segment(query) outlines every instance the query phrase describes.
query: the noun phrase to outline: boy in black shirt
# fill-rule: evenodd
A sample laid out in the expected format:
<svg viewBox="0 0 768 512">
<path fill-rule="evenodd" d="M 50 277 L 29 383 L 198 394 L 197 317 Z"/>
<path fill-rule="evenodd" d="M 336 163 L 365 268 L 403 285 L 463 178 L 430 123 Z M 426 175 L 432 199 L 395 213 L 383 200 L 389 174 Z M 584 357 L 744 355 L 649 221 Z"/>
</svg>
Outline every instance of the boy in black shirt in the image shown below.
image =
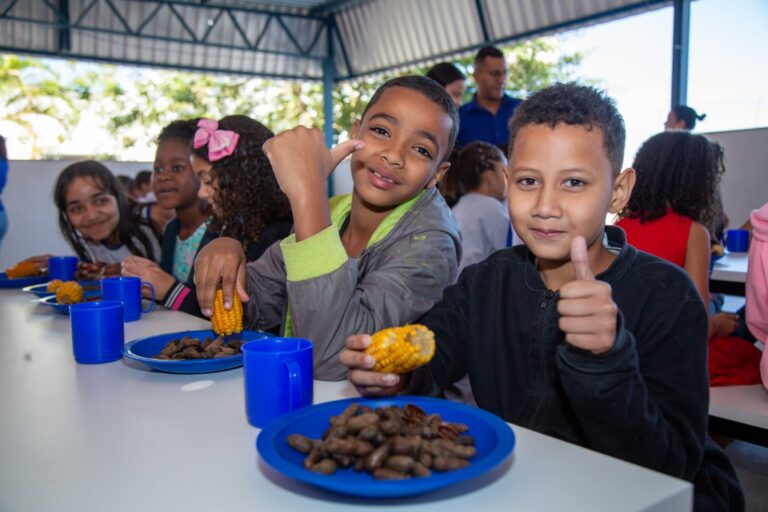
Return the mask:
<svg viewBox="0 0 768 512">
<path fill-rule="evenodd" d="M 407 375 L 372 373 L 373 358 L 361 352 L 370 342 L 367 335 L 351 336 L 340 356 L 350 379 L 364 395 L 390 395 L 402 392 L 437 395 L 468 373 L 477 404 L 510 422 L 696 483 L 697 508 L 736 509 L 743 507 L 743 498 L 727 458 L 719 459 L 723 470 L 704 461 L 708 403 L 708 380 L 706 362 L 707 316 L 703 302 L 685 271 L 628 245 L 621 229 L 605 225 L 606 213 L 616 214 L 627 204 L 635 179 L 633 168 L 621 171 L 625 134 L 623 121 L 612 100 L 592 88 L 561 83 L 533 95 L 519 106 L 510 122 L 509 209 L 513 226 L 526 245 L 498 252 L 479 264 L 468 267 L 421 322 L 434 331 L 438 349 L 431 363 Z"/>
</svg>

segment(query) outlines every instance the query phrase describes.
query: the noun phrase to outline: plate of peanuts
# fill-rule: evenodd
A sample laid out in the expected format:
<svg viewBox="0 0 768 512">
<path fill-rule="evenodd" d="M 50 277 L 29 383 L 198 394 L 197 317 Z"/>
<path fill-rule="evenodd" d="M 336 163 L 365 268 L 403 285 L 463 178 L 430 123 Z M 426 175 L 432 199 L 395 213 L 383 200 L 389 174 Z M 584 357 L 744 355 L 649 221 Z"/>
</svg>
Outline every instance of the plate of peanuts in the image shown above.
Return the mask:
<svg viewBox="0 0 768 512">
<path fill-rule="evenodd" d="M 137 361 L 153 369 L 169 373 L 181 373 L 188 374 L 216 372 L 240 367 L 243 363 L 243 357 L 239 347 L 246 342 L 273 337 L 273 335 L 265 332 L 245 330 L 241 332 L 222 336 L 217 334 L 212 330 L 199 330 L 172 333 L 147 337 L 134 340 L 125 345 L 123 351 L 124 357 Z"/>
<path fill-rule="evenodd" d="M 297 410 L 279 418 L 266 426 L 257 437 L 257 450 L 265 463 L 288 477 L 341 494 L 377 498 L 402 497 L 426 493 L 483 475 L 506 460 L 514 449 L 515 439 L 513 431 L 502 419 L 484 410 L 448 400 L 411 396 L 372 399 L 356 398 L 328 402 Z"/>
</svg>

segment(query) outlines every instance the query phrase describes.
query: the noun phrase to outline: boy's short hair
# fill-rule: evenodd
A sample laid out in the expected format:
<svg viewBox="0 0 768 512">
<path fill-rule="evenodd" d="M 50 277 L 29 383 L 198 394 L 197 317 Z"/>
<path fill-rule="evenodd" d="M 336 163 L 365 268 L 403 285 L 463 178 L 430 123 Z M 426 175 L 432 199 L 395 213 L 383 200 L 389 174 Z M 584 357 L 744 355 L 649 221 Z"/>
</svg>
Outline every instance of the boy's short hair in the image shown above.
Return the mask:
<svg viewBox="0 0 768 512">
<path fill-rule="evenodd" d="M 481 62 L 487 57 L 504 59 L 504 55 L 502 51 L 497 48 L 493 46 L 487 46 L 480 49 L 475 56 L 474 61 L 475 65 Z"/>
<path fill-rule="evenodd" d="M 622 169 L 626 133 L 623 119 L 615 105 L 615 101 L 603 91 L 589 86 L 584 86 L 573 83 L 558 83 L 533 94 L 516 108 L 509 124 L 510 137 L 509 142 L 510 159 L 513 151 L 515 138 L 520 130 L 528 125 L 545 124 L 553 128 L 560 123 L 583 126 L 588 129 L 599 128 L 603 133 L 603 145 L 614 174 L 618 174 Z"/>
<path fill-rule="evenodd" d="M 450 154 L 459 130 L 459 118 L 458 111 L 452 99 L 442 86 L 432 79 L 423 76 L 413 75 L 407 75 L 388 80 L 377 89 L 366 106 L 361 116 L 361 121 L 367 112 L 379 99 L 386 90 L 395 87 L 401 87 L 416 91 L 420 93 L 434 103 L 441 107 L 450 117 L 452 121 L 452 126 L 449 135 L 449 143 L 442 160 L 446 160 Z"/>
</svg>

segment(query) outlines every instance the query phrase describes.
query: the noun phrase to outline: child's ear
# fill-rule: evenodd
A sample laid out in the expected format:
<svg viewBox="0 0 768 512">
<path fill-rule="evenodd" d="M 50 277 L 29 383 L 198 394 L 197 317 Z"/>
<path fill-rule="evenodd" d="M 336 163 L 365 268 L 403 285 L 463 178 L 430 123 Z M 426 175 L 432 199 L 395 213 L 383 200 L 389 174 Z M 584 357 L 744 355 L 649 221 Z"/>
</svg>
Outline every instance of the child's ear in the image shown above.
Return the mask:
<svg viewBox="0 0 768 512">
<path fill-rule="evenodd" d="M 613 214 L 617 214 L 622 211 L 628 202 L 635 184 L 636 178 L 635 170 L 632 168 L 627 168 L 618 175 L 614 180 L 611 201 L 609 207 L 609 212 Z"/>
<path fill-rule="evenodd" d="M 437 170 L 425 187 L 427 189 L 435 187 L 437 183 L 441 181 L 443 177 L 450 167 L 451 163 L 446 161 L 439 165 Z"/>
<path fill-rule="evenodd" d="M 358 119 L 353 122 L 351 133 L 351 137 L 354 138 L 360 138 L 359 133 L 361 123 L 362 122 Z"/>
</svg>

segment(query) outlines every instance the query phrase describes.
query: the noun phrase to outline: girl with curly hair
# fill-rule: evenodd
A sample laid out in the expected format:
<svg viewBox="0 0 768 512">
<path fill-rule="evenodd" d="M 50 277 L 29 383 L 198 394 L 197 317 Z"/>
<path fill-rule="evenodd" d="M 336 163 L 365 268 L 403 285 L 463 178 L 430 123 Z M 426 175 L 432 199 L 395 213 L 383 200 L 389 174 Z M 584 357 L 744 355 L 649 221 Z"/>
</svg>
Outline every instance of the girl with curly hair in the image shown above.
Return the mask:
<svg viewBox="0 0 768 512">
<path fill-rule="evenodd" d="M 628 242 L 639 249 L 658 256 L 684 268 L 689 274 L 706 305 L 710 298 L 708 285 L 711 251 L 711 234 L 722 224 L 723 214 L 719 188 L 720 180 L 725 171 L 722 146 L 701 136 L 682 131 L 667 131 L 653 136 L 640 147 L 633 164 L 637 180 L 628 204 L 617 223 L 626 233 Z M 739 316 L 727 313 L 718 313 L 710 319 L 710 337 L 730 335 L 737 326 Z"/>
<path fill-rule="evenodd" d="M 211 206 L 212 214 L 209 230 L 219 235 L 234 238 L 240 241 L 249 261 L 257 260 L 269 246 L 288 235 L 292 225 L 291 209 L 287 198 L 280 189 L 268 160 L 261 147 L 274 134 L 262 124 L 246 116 L 227 116 L 218 122 L 204 118 L 197 122 L 190 162 L 200 182 L 198 196 Z M 123 263 L 123 275 L 135 275 L 154 284 L 159 303 L 170 309 L 183 311 L 201 316 L 193 283 L 183 283 L 164 272 L 155 265 L 140 258 L 130 258 Z"/>
</svg>

